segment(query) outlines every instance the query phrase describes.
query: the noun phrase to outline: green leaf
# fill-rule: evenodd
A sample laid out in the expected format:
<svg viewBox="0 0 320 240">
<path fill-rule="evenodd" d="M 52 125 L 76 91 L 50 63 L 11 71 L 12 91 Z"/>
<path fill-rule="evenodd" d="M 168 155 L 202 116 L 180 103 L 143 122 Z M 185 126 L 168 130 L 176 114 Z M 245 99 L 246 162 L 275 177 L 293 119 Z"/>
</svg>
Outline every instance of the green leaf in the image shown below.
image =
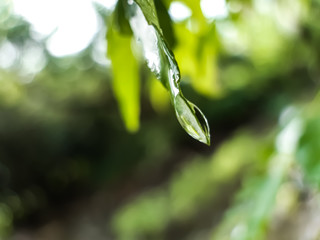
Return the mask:
<svg viewBox="0 0 320 240">
<path fill-rule="evenodd" d="M 299 145 L 299 149 L 297 153 L 297 160 L 300 165 L 301 169 L 304 174 L 304 178 L 313 186 L 320 188 L 320 173 L 319 175 L 320 169 L 320 143 L 319 139 L 320 129 L 320 117 L 319 115 L 307 121 L 305 130 L 300 140 Z"/>
<path fill-rule="evenodd" d="M 139 6 L 139 8 L 142 12 L 145 17 L 145 19 L 148 23 L 150 25 L 154 25 L 160 32 L 161 30 L 154 2 L 153 0 L 135 0 L 135 1 Z M 133 0 L 128 0 L 128 1 L 132 8 L 130 9 L 134 11 L 131 13 L 135 14 L 136 9 L 137 9 L 135 4 Z"/>
<path fill-rule="evenodd" d="M 149 88 L 150 98 L 151 104 L 155 111 L 159 112 L 157 113 L 162 113 L 166 111 L 170 106 L 170 100 L 169 95 L 167 92 L 167 91 L 157 79 L 152 75 L 149 80 Z"/>
<path fill-rule="evenodd" d="M 163 32 L 163 34 L 170 48 L 171 48 L 175 47 L 176 43 L 176 38 L 174 34 L 173 26 L 172 21 L 168 12 L 168 10 L 166 6 L 164 4 L 162 0 L 157 0 L 153 3 L 155 3 L 155 6 L 157 13 L 159 21 L 159 24 Z"/>
<path fill-rule="evenodd" d="M 184 98 L 180 88 L 180 71 L 174 56 L 172 52 L 169 48 L 162 34 L 153 0 L 137 0 L 135 1 L 130 1 L 128 6 L 127 13 L 130 25 L 136 39 L 141 42 L 144 58 L 145 58 L 150 69 L 168 90 L 170 94 L 172 103 L 175 109 L 176 114 L 179 121 L 182 126 L 189 135 L 203 143 L 210 145 L 210 138 L 209 127 L 206 119 L 199 109 L 193 104 Z"/>
<path fill-rule="evenodd" d="M 132 31 L 128 21 L 125 15 L 126 15 L 125 10 L 126 9 L 128 4 L 127 0 L 118 0 L 114 13 L 114 27 L 122 34 L 128 35 L 132 35 Z"/>
<path fill-rule="evenodd" d="M 137 131 L 139 127 L 140 101 L 139 102 L 140 92 L 139 71 L 138 64 L 132 52 L 131 47 L 131 41 L 132 37 L 128 36 L 121 35 L 113 28 L 109 28 L 107 33 L 108 49 L 108 55 L 110 58 L 112 63 L 113 81 L 113 89 L 120 106 L 120 110 L 127 129 L 131 132 Z"/>
<path fill-rule="evenodd" d="M 182 94 L 178 94 L 174 99 L 174 104 L 177 118 L 182 127 L 188 132 L 188 134 L 199 141 L 204 143 L 210 145 L 210 134 L 208 125 L 207 121 L 205 117 L 198 107 L 186 99 L 185 98 Z M 200 122 L 200 121 L 204 121 L 205 122 Z"/>
</svg>

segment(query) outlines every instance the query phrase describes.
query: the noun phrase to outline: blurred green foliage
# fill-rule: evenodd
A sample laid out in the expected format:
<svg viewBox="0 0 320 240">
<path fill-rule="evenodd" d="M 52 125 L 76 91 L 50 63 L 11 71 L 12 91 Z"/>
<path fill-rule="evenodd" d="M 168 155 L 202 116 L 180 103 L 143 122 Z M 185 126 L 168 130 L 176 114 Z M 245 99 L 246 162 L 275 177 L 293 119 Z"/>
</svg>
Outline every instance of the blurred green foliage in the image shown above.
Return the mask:
<svg viewBox="0 0 320 240">
<path fill-rule="evenodd" d="M 242 133 L 238 133 L 231 141 L 223 145 L 219 148 L 211 159 L 203 159 L 200 157 L 195 157 L 179 170 L 169 179 L 168 183 L 139 197 L 122 208 L 115 217 L 113 224 L 119 239 L 142 239 L 146 236 L 153 236 L 153 234 L 159 234 L 159 230 L 164 231 L 169 224 L 175 222 L 186 222 L 196 216 L 202 209 L 210 206 L 214 208 L 212 204 L 219 196 L 219 192 L 227 190 L 226 186 L 240 175 L 243 176 L 252 169 L 258 167 L 260 157 L 266 155 L 268 151 L 268 144 L 259 144 L 253 139 L 255 138 L 252 134 Z M 253 152 L 247 152 L 245 148 L 249 145 L 254 147 Z M 142 223 L 139 219 L 143 219 Z M 151 224 L 153 222 L 158 224 Z"/>
<path fill-rule="evenodd" d="M 173 51 L 181 71 L 181 90 L 205 112 L 211 128 L 214 146 L 207 148 L 188 138 L 179 127 L 169 107 L 170 96 L 145 66 L 139 45 L 134 42 L 121 8 L 122 1 L 118 2 L 115 20 L 113 10 L 97 6 L 103 29 L 107 28 L 107 55 L 113 65 L 100 65 L 92 56 L 96 43 L 95 39 L 85 50 L 75 55 L 58 58 L 51 56 L 46 47 L 46 40 L 37 38 L 30 24 L 14 14 L 8 3 L 0 6 L 0 239 L 17 239 L 24 234 L 35 232 L 30 239 L 42 239 L 36 233 L 49 222 L 59 222 L 66 234 L 55 239 L 91 239 L 95 228 L 86 228 L 76 222 L 80 219 L 86 219 L 103 230 L 102 239 L 249 239 L 273 239 L 277 240 L 316 239 L 319 235 L 318 225 L 308 232 L 314 217 L 311 213 L 300 219 L 295 217 L 312 201 L 319 207 L 320 135 L 319 93 L 320 31 L 318 22 L 320 7 L 319 0 L 298 1 L 227 0 L 228 15 L 219 19 L 207 18 L 199 1 L 183 0 L 177 1 L 191 10 L 191 16 L 178 21 L 167 11 L 173 3 L 169 0 L 154 0 L 159 22 L 150 17 L 162 31 L 164 39 Z M 40 67 L 34 68 L 35 64 L 29 64 L 28 51 L 42 55 Z M 153 10 L 152 1 L 136 1 L 142 6 Z M 311 212 L 318 216 L 319 208 L 314 207 Z M 102 195 L 104 200 L 96 201 Z M 124 127 L 120 115 L 124 117 Z"/>
</svg>

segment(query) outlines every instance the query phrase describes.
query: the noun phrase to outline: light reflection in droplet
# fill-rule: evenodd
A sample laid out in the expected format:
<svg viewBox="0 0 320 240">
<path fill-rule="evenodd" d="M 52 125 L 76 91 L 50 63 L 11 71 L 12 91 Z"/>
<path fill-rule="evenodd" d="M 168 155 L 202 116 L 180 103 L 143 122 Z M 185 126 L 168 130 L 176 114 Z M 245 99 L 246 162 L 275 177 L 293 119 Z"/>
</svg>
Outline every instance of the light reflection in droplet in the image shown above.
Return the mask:
<svg viewBox="0 0 320 240">
<path fill-rule="evenodd" d="M 146 20 L 140 8 L 135 6 L 136 8 L 135 14 L 130 18 L 130 24 L 136 38 L 137 40 L 141 42 L 145 58 L 147 61 L 148 66 L 151 70 L 153 72 L 157 75 L 161 74 L 160 73 L 160 55 L 158 47 L 158 42 L 156 32 L 153 26 L 149 25 Z"/>
</svg>

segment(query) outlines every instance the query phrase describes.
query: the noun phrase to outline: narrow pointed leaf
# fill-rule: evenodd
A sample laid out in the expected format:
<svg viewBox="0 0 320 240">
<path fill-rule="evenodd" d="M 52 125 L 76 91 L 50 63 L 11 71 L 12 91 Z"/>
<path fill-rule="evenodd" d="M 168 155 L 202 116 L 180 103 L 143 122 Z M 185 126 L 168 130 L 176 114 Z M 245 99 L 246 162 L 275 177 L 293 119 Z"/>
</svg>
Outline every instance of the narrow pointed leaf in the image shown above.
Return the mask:
<svg viewBox="0 0 320 240">
<path fill-rule="evenodd" d="M 127 0 L 118 0 L 114 13 L 114 26 L 121 34 L 128 35 L 132 35 L 132 31 L 128 21 L 125 15 L 127 14 L 125 12 L 128 4 Z"/>
<path fill-rule="evenodd" d="M 131 39 L 132 37 L 119 34 L 114 28 L 109 28 L 107 36 L 108 46 L 108 55 L 110 58 L 112 63 L 113 81 L 113 89 L 116 97 L 118 101 L 121 113 L 122 116 L 127 129 L 132 132 L 138 131 L 139 126 L 140 102 L 139 100 L 140 92 L 139 73 L 138 64 L 135 58 L 132 53 L 131 46 Z"/>
<path fill-rule="evenodd" d="M 154 2 L 158 17 L 160 27 L 161 27 L 163 34 L 170 48 L 173 48 L 176 44 L 176 39 L 173 28 L 173 24 L 167 8 L 164 4 L 162 0 L 158 0 Z"/>
<path fill-rule="evenodd" d="M 210 136 L 209 127 L 206 119 L 200 110 L 195 105 L 184 98 L 180 88 L 180 71 L 174 56 L 172 52 L 169 48 L 163 36 L 159 23 L 154 5 L 153 0 L 129 0 L 127 14 L 131 28 L 136 39 L 141 42 L 144 58 L 145 58 L 150 69 L 168 90 L 170 94 L 172 103 L 174 107 L 179 122 L 188 134 L 201 142 L 210 145 Z"/>
<path fill-rule="evenodd" d="M 210 145 L 210 134 L 207 121 L 205 117 L 198 107 L 186 99 L 185 98 L 185 97 L 180 94 L 178 94 L 174 99 L 174 104 L 177 118 L 182 127 L 187 131 L 189 135 L 201 142 L 206 143 L 204 144 Z M 204 121 L 202 122 L 199 121 Z"/>
</svg>

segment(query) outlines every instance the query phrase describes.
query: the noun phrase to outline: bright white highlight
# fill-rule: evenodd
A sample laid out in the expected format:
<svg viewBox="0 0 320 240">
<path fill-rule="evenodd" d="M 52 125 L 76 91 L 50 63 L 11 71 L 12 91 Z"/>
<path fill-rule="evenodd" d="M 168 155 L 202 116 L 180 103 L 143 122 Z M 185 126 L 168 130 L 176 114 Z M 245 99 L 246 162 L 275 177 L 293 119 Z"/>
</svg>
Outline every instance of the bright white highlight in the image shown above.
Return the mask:
<svg viewBox="0 0 320 240">
<path fill-rule="evenodd" d="M 201 9 L 205 17 L 209 19 L 219 19 L 226 18 L 228 15 L 228 10 L 227 5 L 225 0 L 201 0 L 200 5 L 201 5 Z"/>
<path fill-rule="evenodd" d="M 60 57 L 77 53 L 87 47 L 98 30 L 98 18 L 91 0 L 83 0 L 79 1 L 75 0 L 57 0 L 53 1 L 47 0 L 13 0 L 15 13 L 24 17 L 27 21 L 31 23 L 33 31 L 41 36 L 42 38 L 52 34 L 49 38 L 47 43 L 47 47 L 50 53 L 55 56 Z"/>
<path fill-rule="evenodd" d="M 22 74 L 27 75 L 34 74 L 40 72 L 45 66 L 47 62 L 47 61 L 42 48 L 39 46 L 38 46 L 31 43 L 27 44 L 22 52 L 21 60 L 21 68 Z"/>
<path fill-rule="evenodd" d="M 160 74 L 160 55 L 158 45 L 157 34 L 153 26 L 149 25 L 146 20 L 140 8 L 134 3 L 132 4 L 135 4 L 134 10 L 135 9 L 134 15 L 130 20 L 130 24 L 134 34 L 138 40 L 142 43 L 142 46 L 145 58 L 146 58 L 148 66 L 151 70 L 153 72 L 158 75 Z"/>
<path fill-rule="evenodd" d="M 111 65 L 110 64 L 110 60 L 106 58 L 107 44 L 107 42 L 105 38 L 106 33 L 106 29 L 102 30 L 101 30 L 99 34 L 98 34 L 93 47 L 92 56 L 93 60 L 97 63 L 103 66 Z"/>
<path fill-rule="evenodd" d="M 59 5 L 63 4 L 61 0 L 54 1 L 38 0 L 27 0 L 29 1 L 21 0 L 13 0 L 14 6 L 14 11 L 17 15 L 21 15 L 27 21 L 31 23 L 34 31 L 43 35 L 47 35 L 53 32 L 58 25 L 59 14 L 60 10 Z"/>
<path fill-rule="evenodd" d="M 112 9 L 114 8 L 117 2 L 117 0 L 93 0 L 94 3 L 97 3 L 102 6 L 106 8 L 111 10 Z"/>
<path fill-rule="evenodd" d="M 170 5 L 169 9 L 169 13 L 171 17 L 174 21 L 181 21 L 185 20 L 190 17 L 192 13 L 190 9 L 185 5 L 179 2 L 172 2 Z"/>
<path fill-rule="evenodd" d="M 65 3 L 61 4 L 65 6 L 70 10 L 62 11 L 59 17 L 61 19 L 57 30 L 49 40 L 47 47 L 50 52 L 51 53 L 56 56 L 61 57 L 61 56 L 74 54 L 82 50 L 89 45 L 92 40 L 93 36 L 97 33 L 98 29 L 98 20 L 94 9 L 91 2 L 88 0 L 83 0 L 79 1 L 75 0 L 67 0 L 69 1 L 61 0 Z"/>
<path fill-rule="evenodd" d="M 294 154 L 303 129 L 303 124 L 302 120 L 298 118 L 294 118 L 294 119 L 290 121 L 286 127 L 281 131 L 277 137 L 276 142 L 276 148 L 279 153 L 286 154 Z"/>
<path fill-rule="evenodd" d="M 0 47 L 0 67 L 4 69 L 12 67 L 17 59 L 18 56 L 18 52 L 15 46 L 9 42 L 8 41 L 4 41 Z"/>
</svg>

